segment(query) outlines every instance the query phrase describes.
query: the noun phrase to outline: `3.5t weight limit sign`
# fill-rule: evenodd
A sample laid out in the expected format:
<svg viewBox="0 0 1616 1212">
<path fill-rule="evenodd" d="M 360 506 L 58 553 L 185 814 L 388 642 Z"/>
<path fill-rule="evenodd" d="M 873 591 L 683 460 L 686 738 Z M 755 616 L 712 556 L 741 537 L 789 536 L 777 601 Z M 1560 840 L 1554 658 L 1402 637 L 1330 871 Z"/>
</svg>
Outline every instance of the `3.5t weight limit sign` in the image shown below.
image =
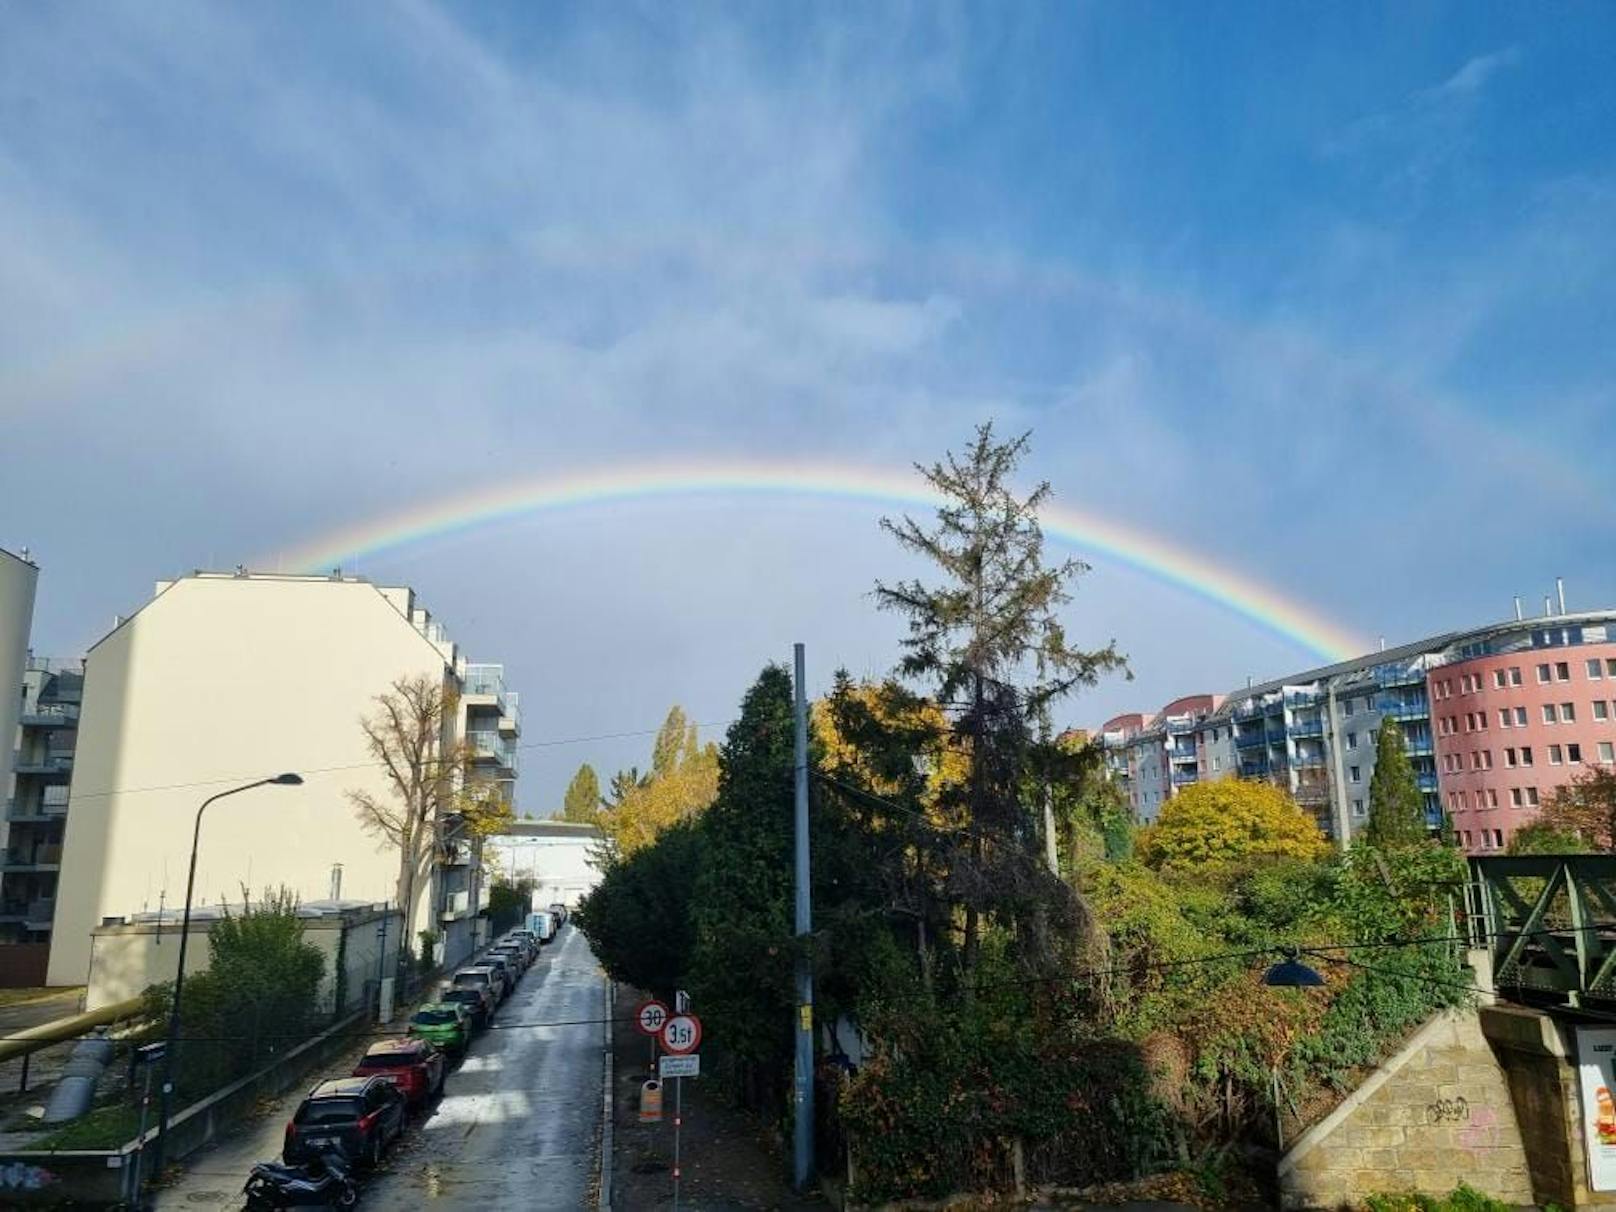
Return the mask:
<svg viewBox="0 0 1616 1212">
<path fill-rule="evenodd" d="M 701 1040 L 701 1022 L 695 1015 L 681 1014 L 669 1018 L 662 1028 L 660 1036 L 663 1049 L 668 1053 L 674 1055 L 682 1055 L 695 1052 Z"/>
<path fill-rule="evenodd" d="M 654 1037 L 659 1035 L 669 1018 L 667 1006 L 657 1001 L 649 1000 L 640 1004 L 636 1010 L 636 1028 L 640 1033 Z"/>
</svg>

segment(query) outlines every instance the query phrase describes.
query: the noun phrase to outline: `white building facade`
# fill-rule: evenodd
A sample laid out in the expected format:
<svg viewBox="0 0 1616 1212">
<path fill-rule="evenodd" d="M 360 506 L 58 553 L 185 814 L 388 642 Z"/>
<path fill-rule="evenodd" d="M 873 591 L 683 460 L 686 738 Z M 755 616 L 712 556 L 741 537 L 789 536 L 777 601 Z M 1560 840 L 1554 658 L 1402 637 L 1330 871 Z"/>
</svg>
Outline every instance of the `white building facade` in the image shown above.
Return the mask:
<svg viewBox="0 0 1616 1212">
<path fill-rule="evenodd" d="M 408 588 L 380 586 L 355 578 L 198 573 L 158 585 L 154 598 L 95 645 L 88 656 L 50 959 L 50 984 L 85 982 L 93 930 L 144 914 L 171 912 L 183 903 L 195 814 L 206 797 L 286 770 L 303 776 L 302 786 L 266 786 L 222 799 L 205 812 L 197 858 L 196 902 L 211 906 L 284 885 L 306 902 L 336 899 L 384 904 L 395 899 L 398 853 L 361 825 L 347 793 L 361 791 L 386 800 L 391 788 L 367 747 L 360 720 L 376 714 L 378 698 L 401 678 L 426 677 L 461 695 L 459 712 L 445 727 L 444 745 L 470 741 L 487 773 L 510 789 L 514 785 L 517 720 L 499 666 L 468 666 L 447 634 Z M 409 926 L 412 946 L 427 929 L 439 936 L 439 955 L 450 964 L 472 952 L 487 931 L 480 847 L 445 828 L 436 864 Z"/>
</svg>

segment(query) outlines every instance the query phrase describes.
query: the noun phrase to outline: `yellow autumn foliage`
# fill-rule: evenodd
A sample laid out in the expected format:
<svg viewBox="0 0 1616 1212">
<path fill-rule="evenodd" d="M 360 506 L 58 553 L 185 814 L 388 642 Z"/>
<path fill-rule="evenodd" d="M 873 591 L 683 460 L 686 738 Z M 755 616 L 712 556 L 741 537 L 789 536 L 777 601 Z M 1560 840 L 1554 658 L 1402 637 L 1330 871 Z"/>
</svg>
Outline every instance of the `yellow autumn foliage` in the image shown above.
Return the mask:
<svg viewBox="0 0 1616 1212">
<path fill-rule="evenodd" d="M 854 684 L 848 693 L 881 723 L 934 738 L 919 754 L 927 762 L 926 787 L 920 801 L 935 825 L 943 826 L 955 823 L 943 821 L 935 808 L 939 793 L 947 787 L 964 785 L 969 776 L 969 757 L 953 740 L 947 717 L 935 703 L 897 691 L 890 683 L 865 682 Z M 877 795 L 896 798 L 902 791 L 895 781 L 874 770 L 864 754 L 840 731 L 829 699 L 817 699 L 811 706 L 814 735 L 821 748 L 821 768 L 832 777 L 863 787 Z"/>
<path fill-rule="evenodd" d="M 1223 865 L 1258 857 L 1312 859 L 1326 852 L 1327 842 L 1315 821 L 1284 790 L 1265 782 L 1226 779 L 1193 784 L 1166 801 L 1156 822 L 1141 830 L 1136 852 L 1145 863 L 1156 868 L 1188 868 Z"/>
</svg>

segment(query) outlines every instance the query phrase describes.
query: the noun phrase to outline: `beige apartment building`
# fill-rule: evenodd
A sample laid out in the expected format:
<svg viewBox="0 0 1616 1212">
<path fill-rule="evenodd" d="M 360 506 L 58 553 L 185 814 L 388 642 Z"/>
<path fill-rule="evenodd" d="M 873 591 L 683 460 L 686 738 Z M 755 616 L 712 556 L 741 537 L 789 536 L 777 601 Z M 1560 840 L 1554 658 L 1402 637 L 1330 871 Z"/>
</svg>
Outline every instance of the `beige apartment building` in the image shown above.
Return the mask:
<svg viewBox="0 0 1616 1212">
<path fill-rule="evenodd" d="M 246 888 L 291 887 L 305 902 L 384 903 L 394 898 L 398 856 L 362 827 L 346 794 L 356 789 L 387 797 L 387 782 L 369 754 L 359 723 L 396 679 L 424 674 L 462 693 L 446 742 L 470 741 L 487 773 L 510 791 L 514 786 L 519 719 L 498 665 L 470 665 L 409 588 L 379 586 L 357 577 L 197 573 L 157 585 L 154 598 L 96 644 L 88 655 L 49 967 L 51 985 L 86 982 L 94 929 L 160 914 L 176 921 L 184 896 L 195 812 L 206 796 L 287 770 L 302 775 L 302 786 L 267 786 L 222 799 L 206 810 L 195 880 L 198 905 L 238 902 Z M 440 957 L 452 963 L 476 948 L 484 929 L 480 846 L 447 837 L 410 927 L 412 942 L 427 928 L 440 935 Z"/>
</svg>

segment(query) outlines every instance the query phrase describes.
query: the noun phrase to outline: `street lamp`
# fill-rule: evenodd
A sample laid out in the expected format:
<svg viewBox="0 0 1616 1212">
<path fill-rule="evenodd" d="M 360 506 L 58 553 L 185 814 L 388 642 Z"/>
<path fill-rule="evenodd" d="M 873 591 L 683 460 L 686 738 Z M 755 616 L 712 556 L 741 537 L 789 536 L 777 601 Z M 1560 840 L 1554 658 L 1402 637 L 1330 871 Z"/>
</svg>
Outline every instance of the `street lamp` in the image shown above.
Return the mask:
<svg viewBox="0 0 1616 1212">
<path fill-rule="evenodd" d="M 1324 979 L 1316 970 L 1300 961 L 1298 948 L 1288 947 L 1281 950 L 1282 960 L 1265 971 L 1263 983 L 1271 987 L 1319 987 L 1324 985 Z"/>
<path fill-rule="evenodd" d="M 152 1174 L 160 1176 L 164 1160 L 164 1148 L 168 1131 L 173 1078 L 174 1055 L 177 1048 L 186 955 L 201 821 L 206 808 L 216 800 L 267 785 L 286 786 L 300 786 L 304 780 L 299 774 L 289 772 L 262 779 L 215 794 L 202 802 L 196 813 L 179 945 L 178 968 L 175 980 L 163 1063 L 164 1067 L 160 1091 L 159 1123 Z"/>
</svg>

